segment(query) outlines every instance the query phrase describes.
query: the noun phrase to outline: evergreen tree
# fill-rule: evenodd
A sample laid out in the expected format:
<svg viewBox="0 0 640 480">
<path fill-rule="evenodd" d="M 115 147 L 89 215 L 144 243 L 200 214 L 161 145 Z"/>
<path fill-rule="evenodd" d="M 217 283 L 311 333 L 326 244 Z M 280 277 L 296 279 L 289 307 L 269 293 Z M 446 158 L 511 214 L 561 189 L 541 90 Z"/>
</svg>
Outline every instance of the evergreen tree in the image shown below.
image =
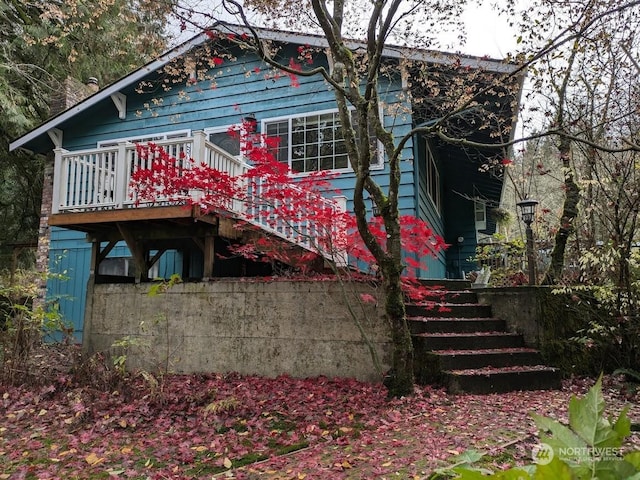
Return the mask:
<svg viewBox="0 0 640 480">
<path fill-rule="evenodd" d="M 0 4 L 0 214 L 3 226 L 0 236 L 1 259 L 11 250 L 7 243 L 36 241 L 39 219 L 42 179 L 44 160 L 24 152 L 8 153 L 9 142 L 48 118 L 49 114 L 49 100 L 65 78 L 72 77 L 85 82 L 88 77 L 96 77 L 103 86 L 112 82 L 151 59 L 165 48 L 166 12 L 161 9 L 152 10 L 142 9 L 137 0 L 104 0 L 94 1 L 80 0 L 47 2 L 39 0 L 8 0 Z"/>
</svg>

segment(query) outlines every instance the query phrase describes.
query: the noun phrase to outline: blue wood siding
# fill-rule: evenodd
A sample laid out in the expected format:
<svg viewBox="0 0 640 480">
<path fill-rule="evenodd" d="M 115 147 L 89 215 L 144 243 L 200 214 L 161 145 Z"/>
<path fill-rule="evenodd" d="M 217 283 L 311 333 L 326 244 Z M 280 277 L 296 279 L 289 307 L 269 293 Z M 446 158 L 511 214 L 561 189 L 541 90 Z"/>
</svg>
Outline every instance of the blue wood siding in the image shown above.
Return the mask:
<svg viewBox="0 0 640 480">
<path fill-rule="evenodd" d="M 443 212 L 438 212 L 436 207 L 429 196 L 427 186 L 427 167 L 426 162 L 427 156 L 426 139 L 421 136 L 414 136 L 415 167 L 416 168 L 414 182 L 416 186 L 415 194 L 416 216 L 430 225 L 436 234 L 444 238 L 445 236 L 443 216 Z M 422 260 L 427 266 L 427 270 L 419 273 L 422 278 L 437 279 L 446 278 L 446 268 L 445 251 L 441 251 L 434 257 L 430 257 Z M 442 182 L 442 171 L 439 159 L 435 156 L 436 163 L 440 172 Z"/>
<path fill-rule="evenodd" d="M 452 244 L 448 251 L 447 262 L 447 275 L 451 278 L 462 278 L 470 272 L 477 269 L 477 265 L 474 260 L 477 241 L 477 234 L 475 228 L 474 203 L 450 190 L 446 195 L 447 206 L 452 211 L 457 213 L 448 217 L 448 241 Z M 458 242 L 458 238 L 463 238 L 462 242 Z"/>
<path fill-rule="evenodd" d="M 55 227 L 51 227 L 51 236 L 49 270 L 51 275 L 47 282 L 47 301 L 55 304 L 62 316 L 63 320 L 73 328 L 75 338 L 80 342 L 83 324 L 86 294 L 86 288 L 89 275 L 91 251 L 91 245 L 87 243 L 85 234 Z"/>
<path fill-rule="evenodd" d="M 221 72 L 212 87 L 211 82 L 202 82 L 193 86 L 176 85 L 168 91 L 151 94 L 141 94 L 134 91 L 124 92 L 127 96 L 127 114 L 125 120 L 120 120 L 112 103 L 106 101 L 96 109 L 78 115 L 64 127 L 64 147 L 70 150 L 95 148 L 98 142 L 120 138 L 128 138 L 172 131 L 185 130 L 194 131 L 237 124 L 247 114 L 254 114 L 259 122 L 265 119 L 336 108 L 334 94 L 320 77 L 299 78 L 300 87 L 293 87 L 289 78 L 285 76 L 275 79 L 264 79 L 267 68 L 252 55 L 246 54 L 211 70 L 211 75 Z M 403 169 L 400 205 L 402 214 L 416 214 L 415 204 L 413 148 L 412 142 L 407 142 L 403 155 Z M 401 114 L 394 118 L 385 118 L 386 125 L 393 130 L 396 138 L 405 134 L 411 129 L 411 115 Z M 399 74 L 397 79 L 383 83 L 381 89 L 384 101 L 390 104 L 397 103 L 402 92 Z M 335 182 L 347 198 L 352 198 L 353 174 L 345 173 Z M 388 169 L 375 172 L 376 179 L 385 188 L 388 184 Z"/>
<path fill-rule="evenodd" d="M 127 96 L 126 119 L 119 119 L 114 104 L 108 99 L 78 114 L 62 126 L 64 148 L 71 150 L 95 148 L 98 142 L 184 130 L 194 131 L 237 124 L 247 114 L 255 115 L 259 124 L 264 119 L 336 108 L 334 95 L 326 83 L 319 77 L 299 77 L 300 87 L 293 87 L 289 78 L 285 76 L 264 79 L 269 69 L 252 55 L 242 54 L 234 61 L 228 61 L 210 71 L 216 82 L 204 81 L 191 86 L 175 85 L 169 90 L 155 89 L 154 93 L 136 93 L 137 84 L 122 92 Z M 52 271 L 66 271 L 69 280 L 49 280 L 49 296 L 57 296 L 61 311 L 73 323 L 77 336 L 81 333 L 90 255 L 90 244 L 85 242 L 84 234 L 61 229 L 52 228 L 51 263 Z M 444 235 L 444 224 L 427 197 L 423 171 L 419 168 L 422 152 L 413 140 L 406 143 L 402 158 L 402 178 L 399 201 L 401 214 L 415 215 L 431 224 L 438 234 Z M 404 101 L 399 73 L 396 79 L 381 82 L 381 96 L 388 105 Z M 385 124 L 399 138 L 409 132 L 412 126 L 411 114 L 401 113 L 394 117 L 385 116 Z M 427 258 L 428 270 L 420 273 L 423 278 L 444 278 L 447 274 L 443 253 L 436 258 Z M 181 272 L 181 257 L 174 252 L 164 256 L 160 264 L 160 276 L 167 277 L 176 272 Z M 333 183 L 348 199 L 348 209 L 352 208 L 354 176 L 350 173 L 343 173 Z M 385 189 L 388 185 L 388 166 L 385 162 L 385 168 L 374 172 L 375 178 Z M 115 249 L 109 256 L 129 256 L 123 244 Z M 419 179 L 420 188 L 416 189 L 415 179 Z M 402 112 L 406 112 L 410 109 L 403 104 Z M 149 79 L 153 78 L 157 72 L 150 72 Z"/>
</svg>

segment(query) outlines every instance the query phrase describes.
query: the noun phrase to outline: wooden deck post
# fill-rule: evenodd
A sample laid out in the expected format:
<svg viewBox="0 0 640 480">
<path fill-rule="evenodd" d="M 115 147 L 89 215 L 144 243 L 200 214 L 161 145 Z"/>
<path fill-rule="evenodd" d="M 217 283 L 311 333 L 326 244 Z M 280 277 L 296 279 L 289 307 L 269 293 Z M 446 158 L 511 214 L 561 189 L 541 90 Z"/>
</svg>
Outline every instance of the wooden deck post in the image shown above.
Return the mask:
<svg viewBox="0 0 640 480">
<path fill-rule="evenodd" d="M 191 249 L 185 248 L 182 252 L 182 279 L 186 281 L 187 279 L 191 278 Z"/>
<path fill-rule="evenodd" d="M 193 151 L 190 157 L 195 160 L 198 165 L 203 162 L 206 163 L 206 150 L 205 146 L 206 136 L 204 131 L 194 131 L 193 134 Z"/>
<path fill-rule="evenodd" d="M 99 270 L 100 256 L 100 241 L 94 238 L 91 242 L 91 253 L 89 269 L 89 277 L 93 278 L 97 275 Z"/>
<path fill-rule="evenodd" d="M 67 178 L 62 179 L 63 167 L 63 162 L 62 155 L 67 151 L 64 149 L 59 147 L 54 149 L 54 154 L 53 187 L 52 198 L 51 213 L 55 214 L 59 212 L 62 198 L 66 201 Z"/>
<path fill-rule="evenodd" d="M 204 239 L 204 257 L 203 276 L 203 280 L 207 280 L 213 277 L 214 265 L 215 251 L 214 244 L 215 236 L 211 234 L 207 234 Z"/>
<path fill-rule="evenodd" d="M 148 280 L 148 269 L 149 269 L 147 256 L 147 252 L 142 243 L 135 238 L 130 230 L 122 224 L 118 222 L 117 226 L 133 257 L 136 265 L 136 273 L 135 282 L 138 283 Z"/>
<path fill-rule="evenodd" d="M 126 156 L 126 148 L 127 142 L 120 142 L 118 145 L 118 150 L 115 168 L 115 204 L 118 209 L 123 208 L 124 203 L 127 199 L 128 181 L 128 174 L 127 170 L 130 168 Z"/>
</svg>

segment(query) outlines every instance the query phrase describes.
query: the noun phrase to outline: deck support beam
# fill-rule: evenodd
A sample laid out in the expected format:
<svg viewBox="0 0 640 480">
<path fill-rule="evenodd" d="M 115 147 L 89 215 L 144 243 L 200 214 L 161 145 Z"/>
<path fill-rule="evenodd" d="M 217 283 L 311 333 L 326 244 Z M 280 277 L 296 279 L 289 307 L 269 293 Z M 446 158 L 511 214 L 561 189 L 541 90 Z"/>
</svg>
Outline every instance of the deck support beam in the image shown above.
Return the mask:
<svg viewBox="0 0 640 480">
<path fill-rule="evenodd" d="M 214 236 L 209 234 L 204 237 L 204 247 L 203 251 L 204 255 L 203 276 L 203 280 L 209 280 L 213 275 L 214 268 L 215 248 Z"/>
<path fill-rule="evenodd" d="M 130 229 L 121 223 L 117 223 L 117 227 L 132 255 L 136 266 L 136 270 L 135 282 L 139 283 L 143 281 L 148 281 L 147 252 L 142 244 L 136 240 Z"/>
<path fill-rule="evenodd" d="M 97 259 L 97 263 L 95 267 L 97 272 L 99 269 L 99 265 L 107 256 L 115 246 L 116 246 L 117 242 L 112 240 L 112 241 L 108 242 L 107 246 L 102 250 L 99 253 Z"/>
</svg>

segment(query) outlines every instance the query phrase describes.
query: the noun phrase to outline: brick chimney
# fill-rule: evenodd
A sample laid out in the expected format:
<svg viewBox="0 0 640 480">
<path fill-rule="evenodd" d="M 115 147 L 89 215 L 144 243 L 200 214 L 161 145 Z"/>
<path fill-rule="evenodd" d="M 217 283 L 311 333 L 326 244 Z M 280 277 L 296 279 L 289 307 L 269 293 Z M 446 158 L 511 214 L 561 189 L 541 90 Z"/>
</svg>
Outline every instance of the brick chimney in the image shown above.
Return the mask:
<svg viewBox="0 0 640 480">
<path fill-rule="evenodd" d="M 52 151 L 47 157 L 44 170 L 44 177 L 38 237 L 38 245 L 36 255 L 36 268 L 41 272 L 48 272 L 50 248 L 50 230 L 48 222 L 52 210 L 53 180 L 53 173 L 54 159 Z M 67 77 L 55 91 L 49 101 L 50 115 L 52 117 L 70 108 L 99 90 L 98 78 L 90 77 L 85 84 L 75 78 Z M 39 307 L 46 308 L 46 278 L 43 279 L 39 287 L 39 292 L 33 303 L 33 308 Z"/>
<path fill-rule="evenodd" d="M 60 88 L 55 91 L 51 98 L 49 103 L 50 111 L 50 116 L 54 116 L 70 108 L 99 90 L 99 85 L 96 77 L 90 77 L 85 84 L 78 80 L 72 77 L 68 77 L 60 83 Z"/>
</svg>

